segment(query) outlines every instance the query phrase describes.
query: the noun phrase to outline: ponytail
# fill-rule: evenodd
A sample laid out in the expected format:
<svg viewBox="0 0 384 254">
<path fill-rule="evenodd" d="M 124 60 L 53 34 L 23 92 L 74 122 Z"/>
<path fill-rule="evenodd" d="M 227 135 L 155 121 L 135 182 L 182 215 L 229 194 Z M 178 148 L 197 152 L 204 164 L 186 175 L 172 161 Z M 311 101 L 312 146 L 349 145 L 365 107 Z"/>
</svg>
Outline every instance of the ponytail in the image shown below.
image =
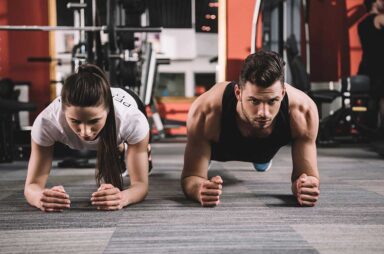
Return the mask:
<svg viewBox="0 0 384 254">
<path fill-rule="evenodd" d="M 105 183 L 109 183 L 121 190 L 123 189 L 123 183 L 121 175 L 117 142 L 117 135 L 115 118 L 115 114 L 112 95 L 110 86 L 104 73 L 101 69 L 94 65 L 86 64 L 78 67 L 77 72 L 69 76 L 64 83 L 61 94 L 63 107 L 69 106 L 88 107 L 103 105 L 108 111 L 108 113 L 105 125 L 99 134 L 99 139 L 97 153 L 97 162 L 96 181 L 99 186 L 103 179 Z"/>
</svg>

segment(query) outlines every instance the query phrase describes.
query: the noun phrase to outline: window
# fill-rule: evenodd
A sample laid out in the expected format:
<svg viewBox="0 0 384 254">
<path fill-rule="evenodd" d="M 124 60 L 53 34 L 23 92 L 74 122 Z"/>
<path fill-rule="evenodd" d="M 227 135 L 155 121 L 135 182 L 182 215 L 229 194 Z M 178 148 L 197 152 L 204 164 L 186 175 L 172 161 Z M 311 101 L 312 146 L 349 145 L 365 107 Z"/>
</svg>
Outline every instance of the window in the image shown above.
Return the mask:
<svg viewBox="0 0 384 254">
<path fill-rule="evenodd" d="M 183 73 L 159 73 L 157 84 L 155 90 L 155 95 L 156 97 L 177 96 L 185 96 L 185 74 Z"/>
</svg>

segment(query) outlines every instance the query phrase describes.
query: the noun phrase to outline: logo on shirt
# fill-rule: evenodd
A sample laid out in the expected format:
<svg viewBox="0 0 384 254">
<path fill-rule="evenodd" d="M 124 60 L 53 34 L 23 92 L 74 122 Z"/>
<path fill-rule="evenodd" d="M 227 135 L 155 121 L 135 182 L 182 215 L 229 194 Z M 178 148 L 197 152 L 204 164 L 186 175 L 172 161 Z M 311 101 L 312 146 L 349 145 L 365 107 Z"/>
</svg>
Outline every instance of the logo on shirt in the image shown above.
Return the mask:
<svg viewBox="0 0 384 254">
<path fill-rule="evenodd" d="M 124 100 L 125 96 L 126 95 L 122 95 L 116 94 L 114 96 L 113 94 L 113 99 L 118 102 L 123 104 L 124 106 L 129 107 L 132 105 L 132 104 Z"/>
</svg>

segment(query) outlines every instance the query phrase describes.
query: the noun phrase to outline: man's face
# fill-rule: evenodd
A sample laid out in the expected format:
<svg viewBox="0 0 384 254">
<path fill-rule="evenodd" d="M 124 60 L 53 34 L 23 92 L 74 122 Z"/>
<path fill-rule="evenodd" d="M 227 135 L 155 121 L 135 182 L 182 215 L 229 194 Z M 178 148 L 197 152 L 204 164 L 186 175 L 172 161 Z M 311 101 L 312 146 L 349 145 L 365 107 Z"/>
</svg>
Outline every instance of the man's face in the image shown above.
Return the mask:
<svg viewBox="0 0 384 254">
<path fill-rule="evenodd" d="M 263 88 L 251 83 L 247 81 L 241 89 L 237 84 L 235 87 L 235 93 L 237 98 L 240 103 L 241 108 L 240 117 L 254 128 L 257 129 L 265 129 L 270 127 L 279 110 L 282 100 L 285 94 L 285 89 L 280 81 L 276 81 L 274 84 L 267 88 Z"/>
</svg>

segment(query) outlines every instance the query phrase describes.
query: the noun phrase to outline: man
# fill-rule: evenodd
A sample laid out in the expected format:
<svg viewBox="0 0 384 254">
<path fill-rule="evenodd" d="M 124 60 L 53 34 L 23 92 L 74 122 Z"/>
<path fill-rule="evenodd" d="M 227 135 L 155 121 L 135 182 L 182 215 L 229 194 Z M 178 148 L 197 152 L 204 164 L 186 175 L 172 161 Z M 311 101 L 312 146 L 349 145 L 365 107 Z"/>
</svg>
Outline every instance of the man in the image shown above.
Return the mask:
<svg viewBox="0 0 384 254">
<path fill-rule="evenodd" d="M 363 74 L 370 77 L 371 85 L 372 110 L 369 111 L 372 113 L 370 126 L 374 128 L 380 127 L 384 129 L 384 68 L 382 64 L 384 60 L 384 0 L 365 0 L 364 3 L 368 13 L 363 20 L 359 23 L 358 28 L 359 37 L 361 42 L 363 54 L 361 63 L 359 69 L 359 74 Z M 377 119 L 381 120 L 377 124 Z M 378 111 L 379 112 L 379 119 L 378 117 Z"/>
<path fill-rule="evenodd" d="M 184 165 L 181 182 L 183 190 L 186 196 L 199 202 L 204 206 L 215 206 L 219 204 L 224 184 L 220 176 L 215 176 L 208 180 L 208 167 L 210 160 L 225 161 L 243 161 L 252 162 L 257 171 L 267 171 L 271 165 L 271 160 L 280 147 L 292 142 L 292 158 L 293 162 L 292 181 L 292 191 L 301 206 L 315 206 L 319 196 L 319 175 L 317 167 L 316 148 L 316 140 L 319 122 L 317 109 L 315 104 L 307 95 L 284 82 L 284 62 L 277 53 L 261 51 L 247 57 L 240 76 L 239 84 L 225 82 L 217 84 L 195 100 L 190 109 L 187 122 L 188 136 L 184 160 Z"/>
</svg>

